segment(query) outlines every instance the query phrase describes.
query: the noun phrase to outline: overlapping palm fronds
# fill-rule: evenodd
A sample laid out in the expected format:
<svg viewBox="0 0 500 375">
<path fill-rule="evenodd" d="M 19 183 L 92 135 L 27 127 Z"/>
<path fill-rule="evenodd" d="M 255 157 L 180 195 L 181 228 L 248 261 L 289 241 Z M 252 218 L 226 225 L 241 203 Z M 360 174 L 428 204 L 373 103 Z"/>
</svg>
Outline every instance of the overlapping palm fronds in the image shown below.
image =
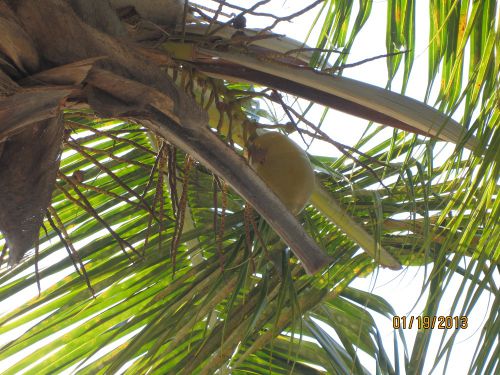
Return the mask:
<svg viewBox="0 0 500 375">
<path fill-rule="evenodd" d="M 333 223 L 315 199 L 297 219 L 311 237 L 331 258 L 330 266 L 318 275 L 308 276 L 300 263 L 270 225 L 218 176 L 163 138 L 138 124 L 114 119 L 99 119 L 90 111 L 73 110 L 65 113 L 66 136 L 60 170 L 37 249 L 14 269 L 0 269 L 0 300 L 7 303 L 39 283 L 41 293 L 0 316 L 0 359 L 9 365 L 5 373 L 59 373 L 69 370 L 84 374 L 125 372 L 130 374 L 301 373 L 421 373 L 425 359 L 447 359 L 457 333 L 444 338 L 438 353 L 428 353 L 430 331 L 421 331 L 409 353 L 403 332 L 396 331 L 392 342 L 381 336 L 372 315 L 379 313 L 390 319 L 395 313 L 387 300 L 349 286 L 353 279 L 371 274 L 379 265 L 370 255 L 359 251 L 360 240 Z M 430 14 L 432 19 L 429 88 L 435 79 L 442 82 L 438 104 L 443 114 L 451 114 L 463 101 L 466 107 L 461 123 L 469 133 L 456 135 L 459 145 L 442 165 L 434 165 L 436 141 L 395 130 L 392 137 L 375 146 L 366 146 L 381 130 L 372 128 L 340 158 L 310 155 L 325 199 L 330 199 L 376 244 L 404 266 L 428 266 L 424 288 L 430 288 L 425 315 L 434 315 L 452 274 L 463 274 L 462 288 L 449 312 L 453 315 L 468 315 L 483 292 L 498 296 L 498 268 L 500 233 L 498 226 L 498 124 L 498 39 L 497 2 L 431 2 Z M 211 127 L 239 153 L 244 145 L 244 131 L 237 124 L 267 128 L 258 122 L 267 115 L 256 102 L 277 105 L 276 96 L 269 90 L 244 83 L 232 85 L 214 76 L 203 78 L 185 71 L 197 67 L 180 58 L 187 67 L 173 75 L 179 87 L 194 92 L 199 104 L 212 111 Z M 370 14 L 370 1 L 363 2 L 355 16 L 350 2 L 318 1 L 324 21 L 320 40 L 311 54 L 311 67 L 323 69 L 333 48 L 348 52 L 357 34 Z M 388 1 L 387 53 L 414 49 L 415 27 L 413 1 Z M 498 315 L 500 304 L 497 296 L 490 308 L 471 370 L 480 373 L 494 373 L 498 368 Z M 308 126 L 306 115 L 285 98 L 279 107 L 288 108 L 297 127 L 283 126 L 322 139 L 326 128 Z M 406 78 L 411 79 L 412 53 L 388 56 L 389 76 L 394 77 L 403 58 Z M 470 74 L 464 79 L 461 74 L 467 41 L 470 45 Z M 359 349 L 376 359 L 376 369 L 367 368 L 359 356 Z M 386 349 L 391 344 L 404 362 L 391 358 Z M 339 67 L 347 62 L 345 52 L 329 67 Z M 267 0 L 257 4 L 250 13 L 262 13 Z M 463 151 L 463 144 L 473 145 L 474 153 Z M 348 26 L 353 17 L 358 21 L 352 30 Z M 247 15 L 246 10 L 228 7 Z"/>
</svg>

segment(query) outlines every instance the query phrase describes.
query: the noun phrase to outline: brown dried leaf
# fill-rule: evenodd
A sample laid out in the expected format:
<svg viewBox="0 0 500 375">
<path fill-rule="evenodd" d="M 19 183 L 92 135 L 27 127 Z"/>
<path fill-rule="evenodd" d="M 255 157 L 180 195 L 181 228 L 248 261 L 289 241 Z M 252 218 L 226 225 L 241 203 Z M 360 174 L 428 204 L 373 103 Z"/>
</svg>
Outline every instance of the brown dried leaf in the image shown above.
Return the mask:
<svg viewBox="0 0 500 375">
<path fill-rule="evenodd" d="M 7 97 L 0 97 L 0 141 L 15 133 L 19 132 L 25 127 L 37 122 L 52 118 L 56 116 L 65 99 L 76 90 L 70 87 L 49 87 L 42 87 L 18 90 L 15 94 Z"/>
<path fill-rule="evenodd" d="M 0 52 L 2 53 L 12 61 L 20 72 L 32 72 L 37 70 L 39 66 L 39 57 L 33 42 L 29 35 L 16 23 L 12 20 L 6 18 L 0 17 Z"/>
<path fill-rule="evenodd" d="M 13 265 L 19 262 L 23 256 L 36 242 L 45 212 L 50 202 L 59 165 L 60 150 L 64 128 L 61 115 L 57 117 L 34 124 L 13 136 L 3 143 L 4 147 L 3 152 L 0 156 L 0 230 L 5 237 L 9 250 L 9 264 Z"/>
</svg>

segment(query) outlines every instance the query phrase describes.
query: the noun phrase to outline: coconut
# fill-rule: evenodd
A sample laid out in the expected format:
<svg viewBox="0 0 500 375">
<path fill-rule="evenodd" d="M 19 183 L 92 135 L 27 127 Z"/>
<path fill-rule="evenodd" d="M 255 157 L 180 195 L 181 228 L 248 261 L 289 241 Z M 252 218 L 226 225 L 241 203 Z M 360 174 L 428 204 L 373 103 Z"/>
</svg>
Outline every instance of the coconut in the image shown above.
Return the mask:
<svg viewBox="0 0 500 375">
<path fill-rule="evenodd" d="M 307 204 L 314 189 L 314 173 L 308 157 L 305 151 L 285 135 L 275 132 L 269 132 L 255 138 L 251 143 L 249 149 L 249 164 L 269 187 L 280 199 L 289 210 L 294 214 L 300 213 Z"/>
</svg>

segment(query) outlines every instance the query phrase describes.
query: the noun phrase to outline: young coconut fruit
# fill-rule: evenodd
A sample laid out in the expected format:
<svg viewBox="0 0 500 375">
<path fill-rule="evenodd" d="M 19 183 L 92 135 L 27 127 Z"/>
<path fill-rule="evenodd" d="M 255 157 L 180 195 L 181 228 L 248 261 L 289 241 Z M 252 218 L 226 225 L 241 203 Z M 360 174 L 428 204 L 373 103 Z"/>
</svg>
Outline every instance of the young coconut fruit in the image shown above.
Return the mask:
<svg viewBox="0 0 500 375">
<path fill-rule="evenodd" d="M 291 212 L 296 215 L 301 212 L 308 202 L 311 195 L 314 189 L 314 173 L 308 157 L 304 150 L 299 147 L 296 143 L 283 134 L 275 132 L 269 132 L 255 138 L 251 143 L 249 147 L 249 161 L 250 165 L 255 171 Z"/>
</svg>

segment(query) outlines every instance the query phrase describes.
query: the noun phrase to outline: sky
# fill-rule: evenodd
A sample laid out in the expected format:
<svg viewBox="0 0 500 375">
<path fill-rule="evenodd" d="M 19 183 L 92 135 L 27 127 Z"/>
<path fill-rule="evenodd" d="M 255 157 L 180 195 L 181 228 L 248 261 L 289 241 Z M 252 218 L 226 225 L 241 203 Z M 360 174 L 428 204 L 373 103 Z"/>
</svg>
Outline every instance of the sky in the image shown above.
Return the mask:
<svg viewBox="0 0 500 375">
<path fill-rule="evenodd" d="M 380 269 L 369 277 L 356 279 L 350 286 L 375 293 L 390 302 L 398 316 L 419 316 L 424 306 L 427 294 L 419 295 L 424 278 L 425 268 L 412 267 L 398 272 L 385 269 Z M 469 327 L 458 334 L 446 374 L 466 374 L 480 335 L 480 330 L 485 320 L 490 300 L 486 294 L 480 298 L 474 311 L 468 315 Z M 386 1 L 374 1 L 372 15 L 354 45 L 349 63 L 385 53 Z M 427 8 L 428 1 L 418 1 L 416 11 L 417 23 L 419 30 L 416 41 L 417 45 L 412 76 L 406 94 L 422 101 L 426 89 L 427 75 L 427 49 L 426 43 L 428 39 Z M 332 110 L 328 115 L 323 128 L 337 141 L 347 144 L 352 144 L 359 138 L 366 126 L 366 121 Z M 387 79 L 385 59 L 381 59 L 344 71 L 345 76 L 384 87 Z M 302 41 L 317 12 L 313 11 L 292 23 L 280 23 L 274 31 Z M 461 277 L 454 277 L 450 282 L 439 311 L 438 315 L 449 316 L 449 309 L 462 282 Z M 390 356 L 392 352 L 392 339 L 394 330 L 392 321 L 375 313 L 374 317 L 382 336 L 388 340 L 384 345 Z M 305 2 L 287 1 L 272 1 L 264 10 L 270 13 L 277 11 L 281 14 L 289 13 L 296 9 L 299 2 L 302 7 Z M 309 150 L 310 153 L 332 156 L 339 156 L 338 151 L 320 142 L 315 142 Z M 447 331 L 435 329 L 430 348 L 431 354 L 437 350 L 442 336 Z M 359 355 L 363 364 L 369 371 L 374 371 L 374 359 L 359 350 Z M 413 341 L 417 331 L 415 327 L 405 331 L 409 351 L 411 352 Z M 261 23 L 262 20 L 249 18 L 247 26 L 251 28 L 267 26 L 269 21 Z M 16 303 L 33 297 L 37 292 L 35 286 L 33 291 L 28 291 L 22 296 L 15 296 Z M 15 301 L 4 301 L 0 307 L 0 315 Z M 433 362 L 429 357 L 423 374 L 429 374 Z M 56 275 L 50 280 L 43 280 L 46 287 L 63 275 Z M 442 363 L 432 373 L 443 374 Z M 400 75 L 392 88 L 397 89 L 401 83 Z M 321 110 L 318 106 L 316 114 L 312 113 L 312 118 L 321 116 Z M 9 364 L 0 362 L 0 371 Z M 241 5 L 248 6 L 248 1 L 240 0 Z M 310 40 L 315 41 L 314 34 Z M 234 5 L 239 2 L 233 0 Z"/>
</svg>

